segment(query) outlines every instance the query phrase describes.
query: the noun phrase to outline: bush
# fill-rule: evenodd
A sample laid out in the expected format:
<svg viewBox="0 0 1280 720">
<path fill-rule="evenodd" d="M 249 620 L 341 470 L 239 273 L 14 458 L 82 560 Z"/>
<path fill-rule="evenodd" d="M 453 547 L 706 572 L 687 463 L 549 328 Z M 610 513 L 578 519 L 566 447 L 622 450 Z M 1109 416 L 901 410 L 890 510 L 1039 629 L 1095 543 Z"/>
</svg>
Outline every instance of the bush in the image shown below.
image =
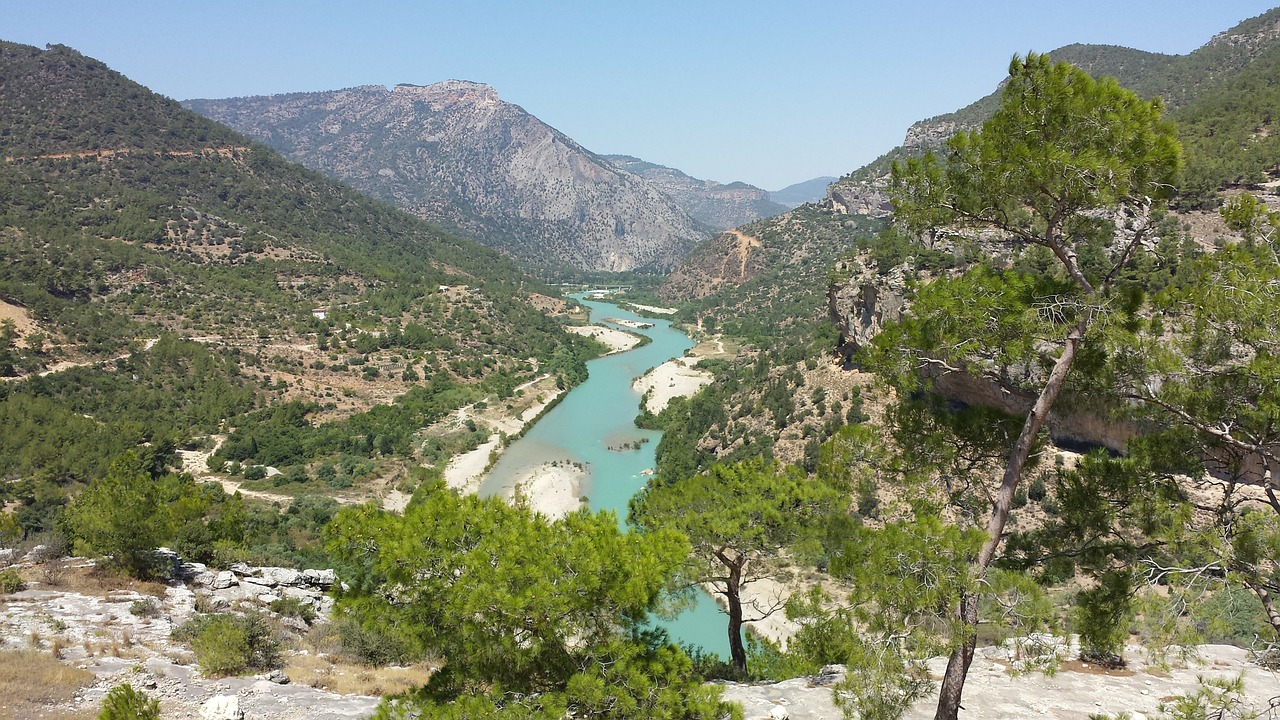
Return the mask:
<svg viewBox="0 0 1280 720">
<path fill-rule="evenodd" d="M 101 711 L 98 716 L 98 720 L 160 720 L 160 706 L 159 701 L 140 691 L 136 690 L 126 683 L 112 688 L 105 697 Z"/>
<path fill-rule="evenodd" d="M 206 675 L 214 677 L 269 670 L 279 667 L 281 662 L 281 645 L 270 623 L 261 614 L 252 613 L 243 615 L 226 614 L 198 615 L 173 632 L 174 639 L 189 641 L 199 666 Z"/>
<path fill-rule="evenodd" d="M 130 613 L 136 616 L 150 618 L 155 618 L 162 615 L 162 608 L 155 598 L 147 597 L 135 601 L 129 606 Z"/>
<path fill-rule="evenodd" d="M 8 594 L 21 591 L 25 587 L 25 583 L 16 569 L 8 568 L 0 572 L 0 594 Z"/>
<path fill-rule="evenodd" d="M 309 623 L 316 619 L 316 611 L 311 605 L 304 603 L 299 599 L 294 597 L 281 597 L 271 602 L 269 606 L 272 611 L 284 616 L 295 617 Z"/>
</svg>

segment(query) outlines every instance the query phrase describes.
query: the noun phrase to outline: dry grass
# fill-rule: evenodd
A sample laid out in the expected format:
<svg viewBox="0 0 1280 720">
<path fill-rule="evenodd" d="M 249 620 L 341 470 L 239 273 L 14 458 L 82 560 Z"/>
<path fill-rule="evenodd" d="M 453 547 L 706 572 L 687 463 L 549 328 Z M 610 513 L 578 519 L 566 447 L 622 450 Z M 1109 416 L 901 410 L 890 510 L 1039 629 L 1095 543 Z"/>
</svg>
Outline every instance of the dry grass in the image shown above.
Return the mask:
<svg viewBox="0 0 1280 720">
<path fill-rule="evenodd" d="M 53 710 L 48 706 L 69 704 L 78 689 L 92 684 L 94 677 L 90 672 L 60 662 L 47 652 L 23 650 L 19 651 L 0 651 L 0 717 L 65 719 L 94 717 L 93 711 L 78 712 Z"/>
<path fill-rule="evenodd" d="M 59 579 L 58 589 L 62 591 L 104 597 L 114 593 L 131 591 L 144 595 L 163 597 L 167 589 L 165 583 L 138 580 L 120 572 L 101 567 L 64 567 L 58 571 Z"/>
<path fill-rule="evenodd" d="M 426 684 L 431 677 L 434 667 L 426 662 L 407 667 L 395 667 L 373 668 L 358 664 L 346 663 L 331 657 L 325 657 L 309 654 L 290 657 L 284 670 L 292 682 L 344 695 L 384 696 L 398 694 L 419 688 Z"/>
</svg>

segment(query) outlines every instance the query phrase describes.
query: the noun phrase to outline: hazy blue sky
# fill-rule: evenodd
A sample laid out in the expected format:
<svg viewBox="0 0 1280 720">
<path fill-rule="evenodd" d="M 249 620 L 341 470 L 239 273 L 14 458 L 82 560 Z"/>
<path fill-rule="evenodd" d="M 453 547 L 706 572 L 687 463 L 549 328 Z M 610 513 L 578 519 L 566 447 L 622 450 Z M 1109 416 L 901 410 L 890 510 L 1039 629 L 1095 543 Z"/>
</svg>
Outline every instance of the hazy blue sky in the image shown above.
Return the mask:
<svg viewBox="0 0 1280 720">
<path fill-rule="evenodd" d="M 627 153 L 721 182 L 742 180 L 771 190 L 820 175 L 845 175 L 896 145 L 913 121 L 956 109 L 989 92 L 1004 75 L 1013 52 L 1046 51 L 1075 42 L 1114 44 L 1173 54 L 1187 54 L 1218 32 L 1268 10 L 1278 0 L 1033 0 L 839 1 L 601 0 L 563 2 L 460 0 L 307 2 L 140 0 L 0 0 L 0 39 L 38 45 L 62 43 L 98 59 L 154 90 L 180 100 L 332 89 L 364 84 L 426 84 L 452 78 L 490 83 L 505 100 L 518 104 L 597 153 Z"/>
</svg>

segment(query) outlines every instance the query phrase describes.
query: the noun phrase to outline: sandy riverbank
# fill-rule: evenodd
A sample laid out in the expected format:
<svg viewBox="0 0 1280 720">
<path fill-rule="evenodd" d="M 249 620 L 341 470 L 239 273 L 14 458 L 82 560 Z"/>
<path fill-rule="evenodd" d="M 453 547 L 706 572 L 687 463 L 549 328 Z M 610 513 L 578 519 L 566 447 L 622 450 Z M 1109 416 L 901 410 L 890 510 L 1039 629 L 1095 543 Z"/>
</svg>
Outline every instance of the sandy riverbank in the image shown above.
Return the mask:
<svg viewBox="0 0 1280 720">
<path fill-rule="evenodd" d="M 654 368 L 639 378 L 633 381 L 632 386 L 637 392 L 647 396 L 646 407 L 652 413 L 659 413 L 676 397 L 688 397 L 713 380 L 711 373 L 693 367 L 699 359 L 694 357 L 682 357 L 670 360 Z"/>
<path fill-rule="evenodd" d="M 531 509 L 552 519 L 562 518 L 582 507 L 581 479 L 587 474 L 585 468 L 562 462 L 544 463 L 523 474 L 505 494 L 506 499 L 513 504 L 523 504 Z"/>
<path fill-rule="evenodd" d="M 675 314 L 678 310 L 675 308 L 657 307 L 632 303 L 624 303 L 626 304 L 644 311 L 650 312 L 656 314 L 668 315 Z"/>
<path fill-rule="evenodd" d="M 585 326 L 570 326 L 565 329 L 576 334 L 594 338 L 606 344 L 610 349 L 610 354 L 622 352 L 632 349 L 641 342 L 641 337 L 618 329 L 600 325 L 587 325 Z"/>
<path fill-rule="evenodd" d="M 496 403 L 488 406 L 484 411 L 477 411 L 473 405 L 457 410 L 450 422 L 460 425 L 470 419 L 489 428 L 492 432 L 489 438 L 475 449 L 452 458 L 443 471 L 443 476 L 447 486 L 463 493 L 478 492 L 493 452 L 501 452 L 501 435 L 514 436 L 519 433 L 565 391 L 557 389 L 553 379 L 546 376 L 520 386 L 518 390 L 535 394 L 536 399 L 521 410 L 513 414 L 500 410 Z"/>
</svg>

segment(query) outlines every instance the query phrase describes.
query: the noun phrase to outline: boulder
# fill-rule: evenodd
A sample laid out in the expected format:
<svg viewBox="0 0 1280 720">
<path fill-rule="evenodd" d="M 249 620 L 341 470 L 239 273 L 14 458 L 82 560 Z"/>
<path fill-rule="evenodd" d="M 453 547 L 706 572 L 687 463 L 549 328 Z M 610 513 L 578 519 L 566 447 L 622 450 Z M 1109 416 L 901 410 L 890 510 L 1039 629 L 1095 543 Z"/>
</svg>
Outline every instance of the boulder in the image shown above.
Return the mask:
<svg viewBox="0 0 1280 720">
<path fill-rule="evenodd" d="M 240 584 L 233 572 L 229 571 L 223 571 L 216 574 L 208 586 L 215 590 L 221 590 Z"/>
<path fill-rule="evenodd" d="M 320 595 L 318 591 L 303 588 L 291 587 L 286 587 L 281 589 L 281 593 L 284 597 L 296 599 L 303 605 L 314 605 L 317 601 Z"/>
<path fill-rule="evenodd" d="M 299 584 L 303 574 L 297 570 L 289 568 L 271 567 L 265 567 L 260 569 L 262 579 L 267 584 L 273 586 L 295 586 Z"/>
<path fill-rule="evenodd" d="M 305 581 L 309 584 L 325 588 L 329 587 L 336 583 L 336 572 L 332 569 L 307 569 L 302 572 Z"/>
<path fill-rule="evenodd" d="M 201 706 L 200 717 L 204 720 L 243 720 L 244 714 L 240 708 L 239 699 L 236 695 L 221 695 L 212 697 Z"/>
</svg>

